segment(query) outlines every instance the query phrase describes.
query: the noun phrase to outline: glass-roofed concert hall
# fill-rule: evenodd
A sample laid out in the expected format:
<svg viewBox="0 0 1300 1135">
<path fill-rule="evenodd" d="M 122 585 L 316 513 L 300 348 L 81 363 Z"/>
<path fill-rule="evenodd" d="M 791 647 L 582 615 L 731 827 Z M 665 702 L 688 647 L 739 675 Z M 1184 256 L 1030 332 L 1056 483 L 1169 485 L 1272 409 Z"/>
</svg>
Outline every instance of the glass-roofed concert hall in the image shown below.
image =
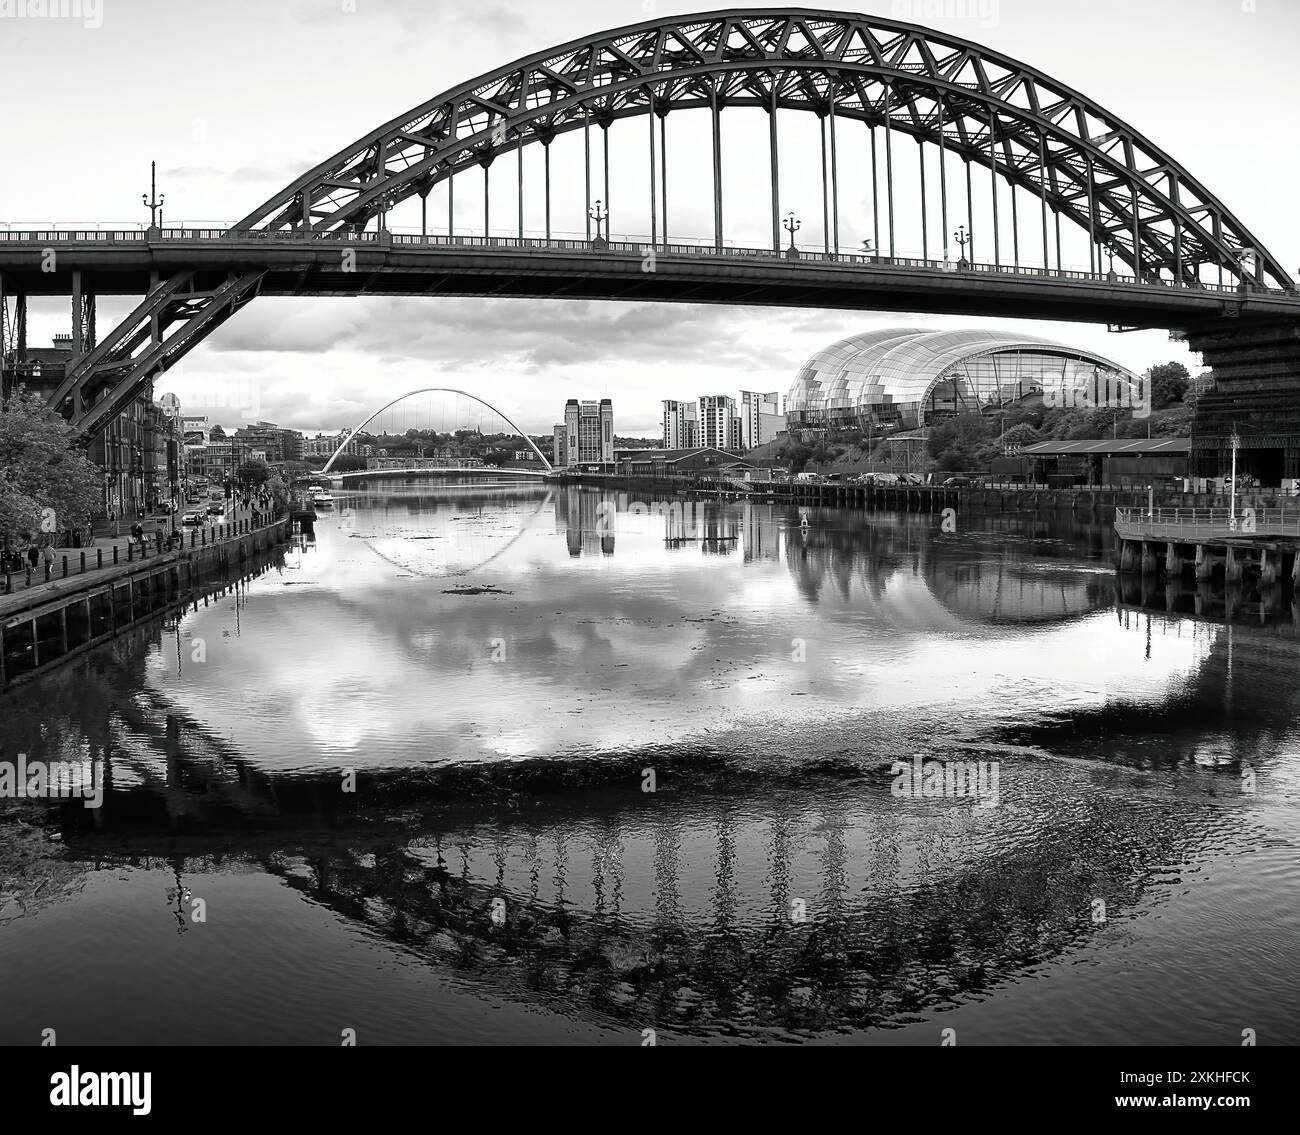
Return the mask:
<svg viewBox="0 0 1300 1135">
<path fill-rule="evenodd" d="M 788 428 L 817 427 L 910 429 L 927 425 L 935 417 L 997 409 L 1037 395 L 1049 405 L 1136 406 L 1143 402 L 1142 379 L 1118 364 L 1085 350 L 1028 335 L 976 329 L 934 331 L 916 328 L 884 328 L 847 337 L 815 353 L 798 373 L 786 397 Z"/>
</svg>

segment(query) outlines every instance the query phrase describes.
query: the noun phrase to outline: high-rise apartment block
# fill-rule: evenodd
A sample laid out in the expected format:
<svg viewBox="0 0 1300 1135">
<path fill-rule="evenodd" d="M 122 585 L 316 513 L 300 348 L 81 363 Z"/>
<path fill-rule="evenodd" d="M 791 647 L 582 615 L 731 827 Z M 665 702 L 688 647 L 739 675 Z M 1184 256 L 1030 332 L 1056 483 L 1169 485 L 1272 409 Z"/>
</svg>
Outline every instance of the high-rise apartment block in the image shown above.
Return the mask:
<svg viewBox="0 0 1300 1135">
<path fill-rule="evenodd" d="M 698 431 L 697 404 L 693 401 L 689 402 L 672 400 L 663 400 L 663 447 L 668 450 L 692 449 L 698 447 Z"/>
<path fill-rule="evenodd" d="M 614 459 L 614 433 L 612 404 L 611 399 L 605 398 L 598 401 L 581 401 L 572 398 L 566 402 L 564 423 L 555 425 L 553 437 L 553 462 L 557 467 L 588 464 L 612 466 Z"/>
<path fill-rule="evenodd" d="M 778 432 L 786 428 L 780 405 L 781 399 L 779 392 L 761 393 L 749 391 L 741 391 L 740 408 L 740 447 L 748 450 L 773 440 Z"/>
<path fill-rule="evenodd" d="M 728 395 L 701 395 L 697 401 L 698 436 L 697 443 L 699 447 L 727 450 L 736 448 L 740 431 L 731 424 L 736 415 L 736 400 Z"/>
</svg>

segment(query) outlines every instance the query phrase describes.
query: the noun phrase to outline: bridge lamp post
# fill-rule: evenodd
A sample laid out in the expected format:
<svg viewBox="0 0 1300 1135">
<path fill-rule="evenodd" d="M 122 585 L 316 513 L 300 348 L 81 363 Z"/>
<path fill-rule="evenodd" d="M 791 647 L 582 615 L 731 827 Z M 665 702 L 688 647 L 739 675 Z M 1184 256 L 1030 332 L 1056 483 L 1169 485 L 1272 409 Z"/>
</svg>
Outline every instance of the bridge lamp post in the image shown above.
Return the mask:
<svg viewBox="0 0 1300 1135">
<path fill-rule="evenodd" d="M 1109 282 L 1116 282 L 1117 278 L 1114 268 L 1114 261 L 1115 253 L 1113 248 L 1107 248 L 1107 253 L 1109 260 L 1109 264 L 1107 278 Z"/>
<path fill-rule="evenodd" d="M 794 235 L 801 227 L 801 223 L 791 211 L 786 220 L 781 223 L 790 235 L 790 245 L 786 252 L 787 258 L 794 260 L 799 258 L 799 253 L 794 242 Z"/>
<path fill-rule="evenodd" d="M 142 203 L 149 208 L 151 215 L 150 230 L 160 228 L 162 214 L 161 209 L 165 201 L 165 195 L 160 197 L 156 191 L 156 162 L 151 160 L 151 190 L 149 195 L 142 194 Z"/>
<path fill-rule="evenodd" d="M 593 247 L 597 249 L 604 249 L 608 248 L 608 242 L 602 235 L 601 226 L 608 216 L 607 210 L 603 209 L 601 200 L 597 199 L 593 208 L 589 210 L 588 215 L 596 222 L 597 230 L 592 242 Z"/>
<path fill-rule="evenodd" d="M 971 238 L 967 233 L 964 225 L 960 225 L 958 230 L 954 234 L 954 238 L 959 245 L 960 253 L 958 264 L 958 268 L 962 270 L 969 269 L 970 265 L 965 256 L 965 249 Z"/>
</svg>

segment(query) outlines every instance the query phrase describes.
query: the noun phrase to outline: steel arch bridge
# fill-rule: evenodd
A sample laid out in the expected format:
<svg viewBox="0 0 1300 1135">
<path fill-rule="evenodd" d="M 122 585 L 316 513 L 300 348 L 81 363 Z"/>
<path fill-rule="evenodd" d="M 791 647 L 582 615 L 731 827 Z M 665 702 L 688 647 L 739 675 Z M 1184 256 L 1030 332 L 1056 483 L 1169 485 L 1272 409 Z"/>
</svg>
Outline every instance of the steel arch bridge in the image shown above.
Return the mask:
<svg viewBox="0 0 1300 1135">
<path fill-rule="evenodd" d="M 530 448 L 542 463 L 545 471 L 552 471 L 551 463 L 526 433 L 498 408 L 483 398 L 470 392 L 453 388 L 437 387 L 426 387 L 410 391 L 386 403 L 370 413 L 347 434 L 321 470 L 322 474 L 330 472 L 334 462 L 345 450 L 359 432 L 371 421 L 386 410 L 410 397 L 425 393 L 451 393 L 463 396 L 477 402 L 495 413 L 526 441 Z"/>
<path fill-rule="evenodd" d="M 1286 384 L 1300 384 L 1300 294 L 1277 259 L 1187 170 L 1121 119 L 1036 69 L 966 40 L 890 19 L 803 9 L 744 9 L 649 21 L 569 42 L 458 85 L 386 123 L 298 178 L 227 230 L 0 232 L 0 284 L 6 351 L 22 370 L 27 295 L 71 295 L 74 361 L 49 398 L 89 434 L 100 429 L 152 381 L 256 295 L 449 295 L 550 296 L 902 310 L 1066 319 L 1176 329 L 1219 371 L 1265 352 Z M 552 240 L 550 154 L 556 137 L 582 131 L 587 205 L 592 199 L 591 127 L 604 139 L 603 202 L 609 203 L 608 130 L 616 121 L 639 116 L 648 119 L 650 244 L 604 239 Z M 739 249 L 726 243 L 721 171 L 722 111 L 741 106 L 768 112 L 771 246 Z M 671 112 L 695 108 L 711 115 L 713 244 L 692 246 L 669 242 L 666 128 Z M 822 138 L 823 253 L 780 246 L 781 181 L 776 114 L 790 110 L 814 113 Z M 865 124 L 870 135 L 873 251 L 840 252 L 839 169 L 847 124 Z M 425 205 L 438 185 L 472 170 L 483 171 L 485 235 L 429 235 Z M 896 139 L 919 142 L 922 257 L 897 256 Z M 489 174 L 497 157 L 519 153 L 520 219 L 517 239 L 491 236 Z M 523 149 L 538 143 L 544 151 L 545 240 L 523 237 Z M 95 342 L 94 294 L 145 294 L 145 298 L 110 334 Z M 421 235 L 404 237 L 387 229 L 387 213 L 411 197 L 421 201 Z M 1066 270 L 1062 261 L 1061 219 L 1087 240 L 1089 271 Z M 988 170 L 991 209 L 974 213 L 971 169 Z M 971 236 L 956 262 L 946 253 L 950 225 L 960 219 Z M 1024 210 L 1036 211 L 1034 241 L 1022 240 Z M 965 186 L 947 172 L 954 161 L 964 166 Z M 929 241 L 936 204 L 941 241 Z"/>
</svg>

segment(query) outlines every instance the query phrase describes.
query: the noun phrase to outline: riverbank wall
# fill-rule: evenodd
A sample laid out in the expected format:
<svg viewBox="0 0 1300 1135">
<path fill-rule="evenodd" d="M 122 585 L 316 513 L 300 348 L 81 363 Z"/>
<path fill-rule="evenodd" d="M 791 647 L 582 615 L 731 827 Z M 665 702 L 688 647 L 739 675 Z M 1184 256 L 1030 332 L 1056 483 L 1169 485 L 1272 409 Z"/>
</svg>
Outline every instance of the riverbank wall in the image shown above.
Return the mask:
<svg viewBox="0 0 1300 1135">
<path fill-rule="evenodd" d="M 179 602 L 206 583 L 227 576 L 255 557 L 291 540 L 294 524 L 286 518 L 256 528 L 241 525 L 222 539 L 141 556 L 62 577 L 0 598 L 0 689 L 45 673 L 72 657 L 108 641 L 138 623 Z"/>
<path fill-rule="evenodd" d="M 860 485 L 831 482 L 753 482 L 746 491 L 737 481 L 682 477 L 640 477 L 594 474 L 575 474 L 556 479 L 556 483 L 593 486 L 626 492 L 661 493 L 718 499 L 745 499 L 770 502 L 790 502 L 807 506 L 878 508 L 896 511 L 939 512 L 946 508 L 984 512 L 1014 512 L 1030 510 L 1058 510 L 1076 513 L 1106 513 L 1118 507 L 1144 507 L 1153 501 L 1157 508 L 1229 508 L 1227 494 L 1197 494 L 1158 490 L 1151 494 L 1144 488 L 1081 488 L 1053 489 L 1011 484 L 971 486 Z M 1296 499 L 1268 490 L 1237 495 L 1237 508 L 1280 508 Z"/>
</svg>

